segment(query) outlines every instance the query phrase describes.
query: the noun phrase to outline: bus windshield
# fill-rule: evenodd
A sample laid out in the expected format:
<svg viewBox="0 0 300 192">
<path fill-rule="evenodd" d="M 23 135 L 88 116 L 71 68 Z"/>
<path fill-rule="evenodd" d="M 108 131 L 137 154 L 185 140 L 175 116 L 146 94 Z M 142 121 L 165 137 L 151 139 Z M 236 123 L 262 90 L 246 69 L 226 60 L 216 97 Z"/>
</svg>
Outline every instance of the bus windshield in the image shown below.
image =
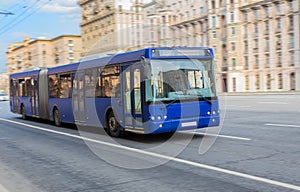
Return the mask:
<svg viewBox="0 0 300 192">
<path fill-rule="evenodd" d="M 146 82 L 146 101 L 150 102 L 157 101 L 170 101 L 179 100 L 198 99 L 202 99 L 207 100 L 208 98 L 212 98 L 216 96 L 215 89 L 215 84 L 213 72 L 213 64 L 211 59 L 165 59 L 163 60 L 151 60 L 151 73 L 150 77 Z"/>
</svg>

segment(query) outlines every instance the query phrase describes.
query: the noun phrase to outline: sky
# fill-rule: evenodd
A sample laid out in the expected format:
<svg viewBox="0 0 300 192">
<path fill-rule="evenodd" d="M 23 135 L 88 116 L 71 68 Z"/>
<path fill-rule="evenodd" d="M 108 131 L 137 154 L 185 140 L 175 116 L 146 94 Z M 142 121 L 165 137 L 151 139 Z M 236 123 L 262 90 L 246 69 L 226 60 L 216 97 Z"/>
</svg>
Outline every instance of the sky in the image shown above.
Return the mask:
<svg viewBox="0 0 300 192">
<path fill-rule="evenodd" d="M 13 15 L 6 15 L 0 14 L 0 73 L 6 72 L 6 66 L 7 60 L 6 56 L 7 46 L 12 43 L 17 42 L 23 42 L 24 36 L 28 36 L 31 38 L 45 38 L 50 39 L 64 34 L 69 35 L 80 35 L 80 8 L 77 4 L 78 0 L 0 0 L 0 12 L 13 13 Z"/>
</svg>

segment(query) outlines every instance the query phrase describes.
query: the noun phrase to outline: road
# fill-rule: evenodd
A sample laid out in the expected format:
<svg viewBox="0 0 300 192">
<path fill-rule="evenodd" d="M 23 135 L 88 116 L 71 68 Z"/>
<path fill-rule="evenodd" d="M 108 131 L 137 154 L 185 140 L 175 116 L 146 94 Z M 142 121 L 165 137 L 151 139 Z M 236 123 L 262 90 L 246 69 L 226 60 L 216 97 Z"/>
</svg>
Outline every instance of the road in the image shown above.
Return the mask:
<svg viewBox="0 0 300 192">
<path fill-rule="evenodd" d="M 147 191 L 166 192 L 170 191 L 255 192 L 300 191 L 300 150 L 299 146 L 300 136 L 300 95 L 296 94 L 280 95 L 221 96 L 220 100 L 222 108 L 221 112 L 225 115 L 224 121 L 219 136 L 205 154 L 199 154 L 199 145 L 206 139 L 215 139 L 212 135 L 204 135 L 206 129 L 202 130 L 193 137 L 190 132 L 177 133 L 175 138 L 170 135 L 143 135 L 127 134 L 124 138 L 112 140 L 104 133 L 93 128 L 82 128 L 78 131 L 69 125 L 59 128 L 55 127 L 50 123 L 34 119 L 23 121 L 20 116 L 9 113 L 8 102 L 0 102 L 0 192 L 30 192 L 43 191 L 47 192 L 126 191 Z"/>
</svg>

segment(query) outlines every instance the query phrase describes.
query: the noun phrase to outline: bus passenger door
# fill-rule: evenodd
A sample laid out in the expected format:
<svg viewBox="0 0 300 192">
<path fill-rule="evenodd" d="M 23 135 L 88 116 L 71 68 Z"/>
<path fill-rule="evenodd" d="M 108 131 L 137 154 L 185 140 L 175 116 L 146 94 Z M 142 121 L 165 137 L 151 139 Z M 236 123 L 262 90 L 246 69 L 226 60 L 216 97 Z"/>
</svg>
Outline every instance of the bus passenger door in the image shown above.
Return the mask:
<svg viewBox="0 0 300 192">
<path fill-rule="evenodd" d="M 18 102 L 19 93 L 18 89 L 19 89 L 18 85 L 17 80 L 13 80 L 12 78 L 11 82 L 12 86 L 11 93 L 10 97 L 12 98 L 12 108 L 14 112 L 17 112 L 18 110 L 18 105 L 19 107 Z"/>
<path fill-rule="evenodd" d="M 138 132 L 142 132 L 144 131 L 142 119 L 142 115 L 141 84 L 141 75 L 139 65 L 133 65 L 131 66 L 126 68 L 123 72 L 123 92 L 122 90 L 124 103 L 124 118 L 125 116 L 124 123 L 124 127 L 132 131 Z"/>
<path fill-rule="evenodd" d="M 38 106 L 38 82 L 37 77 L 33 77 L 30 81 L 31 85 L 31 100 L 30 98 L 31 104 L 31 108 L 32 114 L 33 116 L 37 116 L 39 115 Z"/>
<path fill-rule="evenodd" d="M 85 74 L 82 72 L 78 73 L 76 73 L 74 78 L 73 81 L 73 111 L 75 122 L 76 123 L 84 124 L 86 123 L 85 108 L 85 97 L 84 84 L 84 80 Z"/>
</svg>

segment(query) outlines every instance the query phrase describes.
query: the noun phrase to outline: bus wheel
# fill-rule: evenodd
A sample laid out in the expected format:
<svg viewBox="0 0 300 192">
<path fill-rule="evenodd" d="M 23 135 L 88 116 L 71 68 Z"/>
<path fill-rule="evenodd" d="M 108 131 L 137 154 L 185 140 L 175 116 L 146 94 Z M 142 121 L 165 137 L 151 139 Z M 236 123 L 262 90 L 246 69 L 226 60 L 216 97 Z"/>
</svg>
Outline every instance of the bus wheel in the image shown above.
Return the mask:
<svg viewBox="0 0 300 192">
<path fill-rule="evenodd" d="M 107 130 L 110 136 L 115 137 L 120 137 L 122 133 L 121 129 L 120 131 L 120 126 L 113 112 L 110 112 L 107 119 L 107 129 L 109 130 Z"/>
<path fill-rule="evenodd" d="M 22 119 L 25 120 L 27 119 L 25 107 L 23 104 L 21 108 Z"/>
<path fill-rule="evenodd" d="M 61 125 L 60 113 L 58 109 L 55 108 L 53 114 L 53 118 L 55 126 L 60 127 Z"/>
</svg>

